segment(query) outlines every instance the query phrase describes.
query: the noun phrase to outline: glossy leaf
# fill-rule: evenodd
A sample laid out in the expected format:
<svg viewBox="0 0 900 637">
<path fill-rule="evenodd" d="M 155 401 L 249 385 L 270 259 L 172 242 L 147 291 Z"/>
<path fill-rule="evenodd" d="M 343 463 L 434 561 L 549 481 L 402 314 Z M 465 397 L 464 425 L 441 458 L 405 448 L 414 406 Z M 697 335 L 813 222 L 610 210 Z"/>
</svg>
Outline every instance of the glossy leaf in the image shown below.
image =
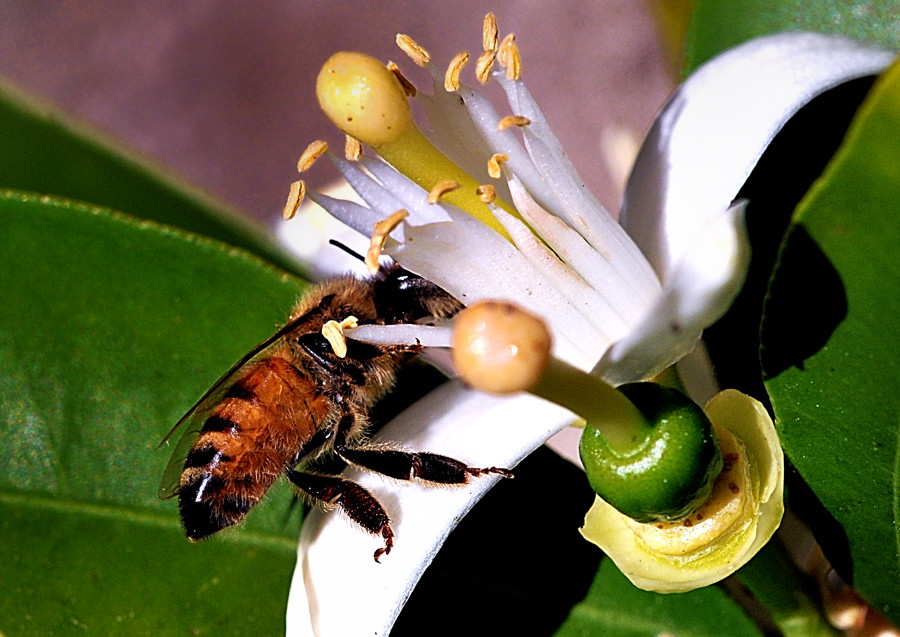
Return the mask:
<svg viewBox="0 0 900 637">
<path fill-rule="evenodd" d="M 763 364 L 785 451 L 808 484 L 845 531 L 853 561 L 852 571 L 843 569 L 858 590 L 896 621 L 900 618 L 900 531 L 897 526 L 900 476 L 898 465 L 900 406 L 894 387 L 900 372 L 900 338 L 896 324 L 900 311 L 897 207 L 900 195 L 900 66 L 895 66 L 878 82 L 855 119 L 844 143 L 828 168 L 797 209 L 777 266 L 766 307 L 763 334 Z"/>
<path fill-rule="evenodd" d="M 246 526 L 200 544 L 189 544 L 178 527 L 176 502 L 157 500 L 156 491 L 169 453 L 155 448 L 171 426 L 224 370 L 282 322 L 303 284 L 238 250 L 150 223 L 66 201 L 7 193 L 0 200 L 0 439 L 0 575 L 5 593 L 0 599 L 0 632 L 10 635 L 55 635 L 77 626 L 99 634 L 273 634 L 282 631 L 290 575 L 294 565 L 299 508 L 284 485 L 250 515 Z"/>
<path fill-rule="evenodd" d="M 556 634 L 556 637 L 578 637 L 590 635 L 615 635 L 621 637 L 657 637 L 664 634 L 689 635 L 693 637 L 711 637 L 725 634 L 735 637 L 761 636 L 757 627 L 723 591 L 715 587 L 708 587 L 688 593 L 665 595 L 643 591 L 634 587 L 618 570 L 610 559 L 604 559 L 586 599 L 574 607 L 567 621 Z"/>
<path fill-rule="evenodd" d="M 767 2 L 759 0 L 696 0 L 689 28 L 685 51 L 684 75 L 688 73 L 713 56 L 752 38 L 777 32 L 802 30 L 841 35 L 891 48 L 897 48 L 897 34 L 900 29 L 900 17 L 895 0 L 819 0 L 812 2 L 805 0 L 784 0 L 777 2 Z"/>
<path fill-rule="evenodd" d="M 99 133 L 79 124 L 0 83 L 0 187 L 65 197 L 119 210 L 140 218 L 149 219 L 213 238 L 255 253 L 289 271 L 298 272 L 298 264 L 280 249 L 259 229 L 233 211 L 151 166 L 147 161 L 115 147 Z"/>
</svg>

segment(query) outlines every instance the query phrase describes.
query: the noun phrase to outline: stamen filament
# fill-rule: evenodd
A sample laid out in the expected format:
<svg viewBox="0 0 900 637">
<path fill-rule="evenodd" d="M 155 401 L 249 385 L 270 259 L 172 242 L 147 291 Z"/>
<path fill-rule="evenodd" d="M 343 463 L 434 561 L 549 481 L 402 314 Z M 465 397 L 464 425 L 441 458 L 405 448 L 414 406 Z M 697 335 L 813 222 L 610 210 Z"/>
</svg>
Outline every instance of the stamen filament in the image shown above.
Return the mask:
<svg viewBox="0 0 900 637">
<path fill-rule="evenodd" d="M 429 192 L 440 182 L 451 180 L 460 184 L 460 188 L 445 195 L 443 201 L 462 209 L 507 238 L 507 234 L 476 194 L 479 182 L 435 148 L 414 123 L 405 92 L 396 76 L 377 60 L 363 54 L 342 52 L 334 55 L 324 64 L 317 81 L 317 94 L 321 108 L 342 131 L 369 145 L 397 170 Z M 497 205 L 518 218 L 514 207 L 498 198 Z"/>
</svg>

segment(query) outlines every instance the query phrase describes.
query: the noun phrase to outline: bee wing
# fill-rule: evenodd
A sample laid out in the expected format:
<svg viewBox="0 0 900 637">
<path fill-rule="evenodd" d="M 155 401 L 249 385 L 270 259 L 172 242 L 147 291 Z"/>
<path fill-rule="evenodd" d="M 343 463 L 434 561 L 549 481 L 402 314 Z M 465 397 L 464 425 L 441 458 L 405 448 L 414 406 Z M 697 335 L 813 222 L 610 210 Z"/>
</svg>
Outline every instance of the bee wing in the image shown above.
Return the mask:
<svg viewBox="0 0 900 637">
<path fill-rule="evenodd" d="M 157 496 L 163 499 L 171 498 L 178 493 L 181 475 L 183 471 L 185 459 L 199 436 L 207 416 L 221 401 L 224 396 L 240 375 L 243 369 L 265 355 L 268 350 L 309 318 L 311 311 L 289 322 L 275 333 L 257 345 L 239 360 L 213 384 L 196 403 L 175 425 L 158 445 L 157 450 L 168 445 L 178 432 L 182 432 L 164 472 Z"/>
</svg>

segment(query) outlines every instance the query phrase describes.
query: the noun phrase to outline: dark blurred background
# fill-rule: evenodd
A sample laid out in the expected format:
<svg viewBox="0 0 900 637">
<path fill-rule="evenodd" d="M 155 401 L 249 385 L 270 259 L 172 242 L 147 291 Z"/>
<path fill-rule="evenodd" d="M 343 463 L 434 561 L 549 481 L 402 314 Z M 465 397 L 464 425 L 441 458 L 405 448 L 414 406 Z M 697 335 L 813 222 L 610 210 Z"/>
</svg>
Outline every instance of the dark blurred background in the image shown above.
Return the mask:
<svg viewBox="0 0 900 637">
<path fill-rule="evenodd" d="M 431 51 L 433 60 L 442 68 L 460 49 L 480 53 L 482 16 L 489 10 L 497 15 L 501 33 L 515 32 L 524 57 L 524 76 L 589 187 L 614 211 L 621 192 L 608 165 L 608 141 L 642 135 L 672 86 L 672 74 L 649 5 L 635 0 L 507 0 L 428 3 L 401 0 L 367 3 L 350 0 L 239 2 L 160 0 L 132 3 L 104 0 L 83 1 L 5 0 L 0 5 L 0 75 L 35 97 L 93 127 L 260 222 L 271 224 L 279 217 L 299 153 L 314 138 L 342 140 L 316 107 L 313 85 L 319 66 L 335 50 L 352 49 L 395 61 L 422 85 L 425 78 L 393 45 L 396 32 L 408 33 Z M 330 180 L 332 172 L 313 173 L 312 182 Z M 462 79 L 474 84 L 472 64 Z"/>
</svg>

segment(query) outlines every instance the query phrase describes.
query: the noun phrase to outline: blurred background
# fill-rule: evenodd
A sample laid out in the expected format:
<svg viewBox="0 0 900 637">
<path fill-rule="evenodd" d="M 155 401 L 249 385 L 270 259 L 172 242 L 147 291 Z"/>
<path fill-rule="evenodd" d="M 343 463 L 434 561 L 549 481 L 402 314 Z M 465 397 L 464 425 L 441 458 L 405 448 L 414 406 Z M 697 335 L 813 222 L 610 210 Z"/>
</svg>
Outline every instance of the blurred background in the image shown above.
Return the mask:
<svg viewBox="0 0 900 637">
<path fill-rule="evenodd" d="M 440 68 L 461 50 L 480 52 L 482 17 L 490 10 L 496 14 L 502 35 L 514 31 L 523 54 L 525 79 L 589 187 L 612 210 L 618 209 L 623 164 L 609 158 L 628 151 L 628 139 L 638 141 L 674 84 L 673 62 L 667 59 L 650 4 L 633 0 L 507 0 L 430 3 L 401 0 L 367 3 L 350 0 L 238 2 L 155 0 L 149 2 L 4 0 L 0 5 L 0 76 L 50 106 L 91 127 L 257 221 L 272 226 L 279 219 L 300 152 L 316 137 L 342 144 L 342 138 L 318 110 L 313 90 L 318 67 L 336 50 L 352 49 L 395 61 L 422 87 L 426 77 L 393 45 L 396 32 L 408 33 L 429 50 Z M 309 176 L 314 186 L 327 184 L 336 175 L 324 164 Z M 463 80 L 473 84 L 473 65 L 464 71 Z"/>
</svg>

